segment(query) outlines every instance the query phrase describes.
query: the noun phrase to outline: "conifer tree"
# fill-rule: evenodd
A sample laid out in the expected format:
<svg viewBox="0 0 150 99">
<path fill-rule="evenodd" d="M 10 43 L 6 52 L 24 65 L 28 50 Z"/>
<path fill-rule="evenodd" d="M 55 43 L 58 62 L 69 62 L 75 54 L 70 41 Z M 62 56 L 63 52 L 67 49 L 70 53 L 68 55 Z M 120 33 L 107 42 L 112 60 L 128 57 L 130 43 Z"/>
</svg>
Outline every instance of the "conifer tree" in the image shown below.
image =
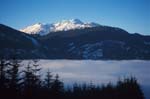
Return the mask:
<svg viewBox="0 0 150 99">
<path fill-rule="evenodd" d="M 24 88 L 27 89 L 31 88 L 32 90 L 33 85 L 32 80 L 34 75 L 32 70 L 31 63 L 30 61 L 27 66 L 26 65 L 24 72 L 23 70 L 24 74 Z"/>
<path fill-rule="evenodd" d="M 41 83 L 40 76 L 41 76 L 40 73 L 41 69 L 38 63 L 38 60 L 33 60 L 32 69 L 33 73 L 33 77 L 32 81 L 33 79 L 32 83 L 34 84 L 34 88 L 36 89 L 40 87 L 41 87 Z"/>
<path fill-rule="evenodd" d="M 7 82 L 6 71 L 8 65 L 7 61 L 4 59 L 0 59 L 0 89 L 6 88 L 6 84 L 7 83 L 6 80 Z"/>
<path fill-rule="evenodd" d="M 47 89 L 51 89 L 52 85 L 52 81 L 53 81 L 52 77 L 53 77 L 50 71 L 48 70 L 50 69 L 48 69 L 45 80 L 45 86 Z"/>
<path fill-rule="evenodd" d="M 11 59 L 9 62 L 9 66 L 7 71 L 8 75 L 9 83 L 9 88 L 10 88 L 17 91 L 20 86 L 21 82 L 20 83 L 21 79 L 21 76 L 20 78 L 21 72 L 19 70 L 21 66 L 21 60 L 19 60 L 15 58 Z"/>
<path fill-rule="evenodd" d="M 52 89 L 52 92 L 54 96 L 58 96 L 59 97 L 63 92 L 63 81 L 62 83 L 59 79 L 59 75 L 57 73 L 54 80 L 55 81 L 53 81 L 51 89 Z"/>
<path fill-rule="evenodd" d="M 23 81 L 24 79 L 24 93 L 26 97 L 27 98 L 31 97 L 36 96 L 38 91 L 40 91 L 41 85 L 40 73 L 39 73 L 41 69 L 39 67 L 38 61 L 37 60 L 34 60 L 30 61 L 26 67 L 25 66 Z"/>
</svg>

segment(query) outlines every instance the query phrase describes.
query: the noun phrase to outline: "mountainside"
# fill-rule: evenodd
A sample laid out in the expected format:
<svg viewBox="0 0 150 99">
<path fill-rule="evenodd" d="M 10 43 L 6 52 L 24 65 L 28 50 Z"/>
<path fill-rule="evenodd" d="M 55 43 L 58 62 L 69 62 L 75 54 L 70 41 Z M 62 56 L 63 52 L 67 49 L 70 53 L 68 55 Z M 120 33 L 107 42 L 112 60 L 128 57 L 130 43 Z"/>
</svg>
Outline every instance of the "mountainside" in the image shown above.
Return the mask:
<svg viewBox="0 0 150 99">
<path fill-rule="evenodd" d="M 90 27 L 94 27 L 99 26 L 99 24 L 91 22 L 92 23 L 84 23 L 78 19 L 72 19 L 70 20 L 64 20 L 60 22 L 51 24 L 47 24 L 37 23 L 33 25 L 32 25 L 20 30 L 20 31 L 30 34 L 37 34 L 42 35 L 40 36 L 46 35 L 51 32 L 64 31 L 78 29 L 82 29 Z"/>
<path fill-rule="evenodd" d="M 49 57 L 54 58 L 52 57 L 60 58 L 79 59 L 150 59 L 150 37 L 148 36 L 143 36 L 139 34 L 130 34 L 127 32 L 121 29 L 112 27 L 102 26 L 98 26 L 100 27 L 89 28 L 78 30 L 63 31 L 59 32 L 51 33 L 46 36 L 40 37 L 39 39 L 42 43 L 44 45 L 47 47 L 50 53 Z"/>
<path fill-rule="evenodd" d="M 18 31 L 3 25 L 0 25 L 0 45 L 2 45 L 0 51 L 1 56 L 5 55 L 9 52 L 11 55 L 12 49 L 20 56 L 25 59 L 37 58 L 46 59 L 117 59 L 115 60 L 122 59 L 150 59 L 150 36 L 145 36 L 135 33 L 136 34 L 131 34 L 126 31 L 122 29 L 113 27 L 105 26 L 100 26 L 85 28 L 78 29 L 74 29 L 63 31 L 51 32 L 46 35 L 41 36 L 35 35 L 31 35 L 21 32 Z M 5 42 L 7 43 L 2 43 Z"/>
<path fill-rule="evenodd" d="M 40 50 L 42 47 L 39 41 L 35 40 L 37 39 L 33 37 L 32 36 L 22 32 L 16 30 L 2 24 L 0 24 L 0 58 L 5 57 L 7 58 L 12 57 L 15 55 L 16 55 L 20 58 L 39 58 L 43 57 L 43 52 L 42 54 Z"/>
</svg>

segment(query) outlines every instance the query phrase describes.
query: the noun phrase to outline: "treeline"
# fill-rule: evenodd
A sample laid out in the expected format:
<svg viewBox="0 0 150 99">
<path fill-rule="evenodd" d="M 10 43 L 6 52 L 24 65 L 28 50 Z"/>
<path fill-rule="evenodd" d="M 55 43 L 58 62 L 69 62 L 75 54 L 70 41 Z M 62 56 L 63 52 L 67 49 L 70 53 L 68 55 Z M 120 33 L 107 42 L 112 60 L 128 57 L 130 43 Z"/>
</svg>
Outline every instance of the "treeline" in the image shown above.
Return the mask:
<svg viewBox="0 0 150 99">
<path fill-rule="evenodd" d="M 102 85 L 100 86 L 92 84 L 93 83 L 87 84 L 76 84 L 78 83 L 73 84 L 73 86 L 68 88 L 64 87 L 64 83 L 59 79 L 59 75 L 52 75 L 52 73 L 48 70 L 43 80 L 42 74 L 40 74 L 41 69 L 39 65 L 37 60 L 34 60 L 26 65 L 21 63 L 23 62 L 14 58 L 10 60 L 1 59 L 0 62 L 0 99 L 144 99 L 144 96 L 136 79 L 133 77 L 128 78 L 123 80 L 119 80 L 115 86 L 110 83 L 106 85 Z"/>
</svg>

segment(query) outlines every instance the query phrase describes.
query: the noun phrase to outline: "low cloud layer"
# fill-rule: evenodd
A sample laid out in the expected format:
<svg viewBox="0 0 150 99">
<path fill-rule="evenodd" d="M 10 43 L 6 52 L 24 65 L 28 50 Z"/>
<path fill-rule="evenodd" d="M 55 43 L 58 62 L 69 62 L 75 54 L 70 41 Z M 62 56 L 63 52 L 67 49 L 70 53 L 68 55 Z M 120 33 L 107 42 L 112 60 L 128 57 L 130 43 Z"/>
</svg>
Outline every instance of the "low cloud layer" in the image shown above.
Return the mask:
<svg viewBox="0 0 150 99">
<path fill-rule="evenodd" d="M 135 76 L 138 80 L 139 83 L 143 85 L 150 85 L 150 76 L 148 75 L 150 72 L 150 65 L 149 67 L 150 61 L 135 60 L 129 61 L 91 61 L 93 60 L 81 61 L 63 60 L 42 60 L 38 63 L 43 67 L 43 72 L 46 72 L 47 69 L 51 69 L 49 70 L 54 73 L 58 73 L 64 82 L 68 83 L 71 82 L 91 82 L 99 84 L 104 83 L 110 82 L 115 82 L 120 78 L 128 77 L 131 76 Z"/>
</svg>

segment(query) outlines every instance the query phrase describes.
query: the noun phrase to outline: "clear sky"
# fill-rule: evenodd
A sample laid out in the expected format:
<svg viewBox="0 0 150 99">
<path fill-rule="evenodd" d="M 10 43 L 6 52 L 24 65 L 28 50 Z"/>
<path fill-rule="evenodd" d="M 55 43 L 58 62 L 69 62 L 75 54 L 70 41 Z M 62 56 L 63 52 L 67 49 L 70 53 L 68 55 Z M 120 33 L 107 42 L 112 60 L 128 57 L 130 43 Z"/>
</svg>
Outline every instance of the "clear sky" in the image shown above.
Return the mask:
<svg viewBox="0 0 150 99">
<path fill-rule="evenodd" d="M 14 28 L 19 29 L 38 22 L 45 23 L 51 23 L 59 21 L 66 19 L 72 19 L 77 18 L 85 22 L 96 22 L 100 24 L 105 25 L 113 26 L 122 28 L 130 32 L 134 33 L 136 32 L 141 33 L 146 35 L 150 35 L 150 0 L 0 0 L 0 23 L 10 26 Z"/>
</svg>

